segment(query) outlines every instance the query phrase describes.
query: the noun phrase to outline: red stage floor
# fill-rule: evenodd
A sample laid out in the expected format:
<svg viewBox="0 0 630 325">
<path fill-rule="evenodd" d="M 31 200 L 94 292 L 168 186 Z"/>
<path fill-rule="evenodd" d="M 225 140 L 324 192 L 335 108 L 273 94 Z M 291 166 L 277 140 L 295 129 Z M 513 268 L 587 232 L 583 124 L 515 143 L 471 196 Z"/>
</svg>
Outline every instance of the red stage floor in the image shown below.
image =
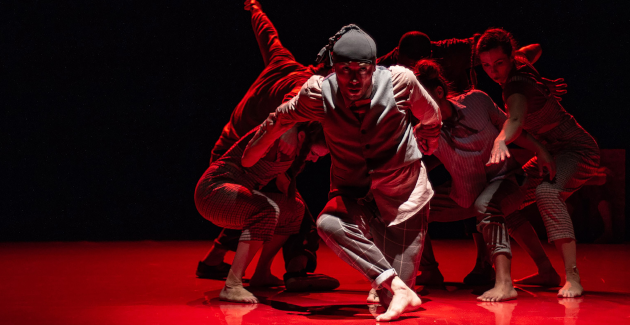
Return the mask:
<svg viewBox="0 0 630 325">
<path fill-rule="evenodd" d="M 217 298 L 222 281 L 196 279 L 194 275 L 196 264 L 212 242 L 143 242 L 0 243 L 1 266 L 0 273 L 0 324 L 93 324 L 316 324 L 371 324 L 375 322 L 365 301 L 369 285 L 358 273 L 340 260 L 323 244 L 318 272 L 338 277 L 343 285 L 334 292 L 297 294 L 278 291 L 255 292 L 263 297 L 263 305 L 246 305 L 221 302 Z M 434 248 L 447 282 L 446 290 L 417 287 L 423 298 L 423 309 L 406 315 L 396 323 L 409 324 L 630 324 L 630 245 L 579 245 L 579 265 L 587 295 L 576 299 L 557 299 L 556 290 L 531 287 L 520 288 L 518 300 L 502 303 L 480 303 L 475 300 L 477 289 L 467 288 L 460 283 L 474 263 L 473 243 L 466 241 L 435 241 Z M 517 278 L 532 273 L 535 268 L 524 252 L 514 245 L 513 276 Z M 549 246 L 547 250 L 558 270 L 563 269 L 559 255 Z M 283 273 L 282 258 L 278 257 L 274 263 L 274 273 L 280 277 Z M 250 267 L 248 277 L 254 270 Z"/>
</svg>

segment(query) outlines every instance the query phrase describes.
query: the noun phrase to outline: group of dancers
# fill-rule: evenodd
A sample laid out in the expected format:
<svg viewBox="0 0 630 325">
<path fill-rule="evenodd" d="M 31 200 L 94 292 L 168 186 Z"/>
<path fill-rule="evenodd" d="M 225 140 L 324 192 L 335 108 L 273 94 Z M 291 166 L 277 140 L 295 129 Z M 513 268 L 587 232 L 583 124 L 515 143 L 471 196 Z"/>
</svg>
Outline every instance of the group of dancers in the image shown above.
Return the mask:
<svg viewBox="0 0 630 325">
<path fill-rule="evenodd" d="M 202 278 L 227 278 L 219 299 L 254 304 L 259 300 L 242 285 L 242 276 L 256 253 L 263 249 L 249 286 L 285 286 L 288 291 L 332 290 L 340 285 L 334 277 L 312 273 L 316 270 L 318 242 L 321 238 L 340 258 L 363 274 L 372 283 L 367 302 L 379 303 L 388 309 L 376 321 L 388 321 L 419 308 L 422 301 L 414 290 L 415 283 L 434 284 L 443 281 L 427 235 L 427 223 L 474 219 L 477 233 L 473 235 L 478 251 L 476 266 L 463 281 L 470 284 L 494 283 L 494 287 L 477 298 L 483 301 L 502 301 L 517 298 L 511 275 L 511 236 L 532 257 L 538 268 L 538 273 L 515 282 L 546 286 L 559 286 L 562 279 L 552 266 L 532 226 L 521 210 L 535 202 L 546 227 L 549 242 L 553 242 L 563 258 L 566 278 L 557 296 L 574 298 L 583 292 L 577 267 L 575 235 L 565 200 L 595 174 L 599 163 L 599 150 L 595 141 L 559 103 L 559 97 L 565 93 L 563 80 L 545 80 L 533 66 L 542 51 L 537 43 L 519 48 L 509 31 L 493 28 L 469 38 L 432 42 L 427 35 L 416 31 L 403 35 L 396 49 L 379 58 L 374 40 L 356 25 L 344 26 L 319 53 L 316 65 L 304 66 L 281 44 L 276 30 L 256 0 L 246 0 L 245 9 L 251 12 L 252 25 L 266 66 L 232 114 L 212 152 L 210 165 L 196 185 L 195 202 L 200 215 L 224 229 L 196 270 Z M 307 162 L 329 154 L 331 158 L 329 201 L 315 219 L 296 188 L 296 178 Z M 474 88 L 475 77 L 468 72 L 478 64 L 501 87 L 506 110 L 499 109 L 488 95 Z M 442 163 L 453 181 L 433 188 L 427 178 L 427 171 Z M 521 167 L 511 155 L 507 145 L 512 143 L 533 152 L 534 157 Z M 286 271 L 282 280 L 270 274 L 271 262 L 282 247 Z M 228 250 L 236 250 L 231 266 L 222 261 Z"/>
</svg>

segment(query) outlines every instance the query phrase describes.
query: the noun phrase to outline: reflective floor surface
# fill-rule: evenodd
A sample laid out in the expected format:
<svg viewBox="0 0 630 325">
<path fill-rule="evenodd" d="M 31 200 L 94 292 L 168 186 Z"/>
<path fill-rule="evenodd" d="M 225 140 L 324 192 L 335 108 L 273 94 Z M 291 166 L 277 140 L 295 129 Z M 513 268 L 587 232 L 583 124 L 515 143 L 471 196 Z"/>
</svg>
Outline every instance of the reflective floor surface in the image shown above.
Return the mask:
<svg viewBox="0 0 630 325">
<path fill-rule="evenodd" d="M 286 293 L 281 290 L 253 291 L 261 298 L 262 304 L 248 305 L 222 302 L 217 299 L 222 281 L 198 279 L 194 274 L 196 264 L 210 246 L 212 242 L 164 242 L 142 241 L 143 242 L 0 243 L 0 324 L 93 324 L 230 324 L 375 324 L 373 313 L 383 312 L 382 308 L 365 305 L 369 284 L 359 273 L 345 264 L 323 244 L 319 252 L 319 272 L 338 278 L 342 284 L 338 290 L 326 293 Z M 478 303 L 475 298 L 484 288 L 468 288 L 460 282 L 473 266 L 475 257 L 473 243 L 465 240 L 449 241 L 434 240 L 434 249 L 447 282 L 445 288 L 417 288 L 423 299 L 422 310 L 404 315 L 397 324 L 630 324 L 630 245 L 578 245 L 579 266 L 586 293 L 582 298 L 560 299 L 556 297 L 557 290 L 534 287 L 517 288 L 519 295 L 517 300 L 501 303 Z M 533 273 L 535 266 L 518 246 L 514 243 L 513 277 L 518 278 Z M 561 258 L 551 246 L 545 246 L 557 270 L 563 270 Z M 279 255 L 273 263 L 273 271 L 278 277 L 283 275 L 283 260 Z M 256 258 L 246 273 L 251 277 Z M 227 255 L 228 263 L 233 255 Z"/>
</svg>

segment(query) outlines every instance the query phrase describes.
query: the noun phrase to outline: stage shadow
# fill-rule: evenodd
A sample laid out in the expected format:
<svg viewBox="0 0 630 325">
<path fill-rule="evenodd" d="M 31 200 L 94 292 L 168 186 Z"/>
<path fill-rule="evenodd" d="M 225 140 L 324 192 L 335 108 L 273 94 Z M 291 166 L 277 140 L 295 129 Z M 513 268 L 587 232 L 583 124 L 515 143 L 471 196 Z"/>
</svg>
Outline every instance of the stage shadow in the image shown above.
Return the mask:
<svg viewBox="0 0 630 325">
<path fill-rule="evenodd" d="M 188 306 L 197 307 L 216 308 L 225 316 L 228 324 L 240 324 L 245 316 L 257 308 L 255 306 L 266 305 L 274 309 L 286 312 L 291 315 L 301 316 L 311 319 L 354 319 L 359 320 L 374 319 L 376 316 L 385 312 L 385 308 L 379 305 L 363 303 L 349 304 L 327 304 L 326 301 L 316 300 L 309 300 L 307 297 L 310 293 L 302 293 L 286 292 L 280 289 L 276 290 L 256 290 L 256 295 L 259 300 L 260 304 L 244 304 L 221 301 L 218 297 L 220 290 L 209 291 L 204 293 L 204 297 L 187 303 Z M 362 291 L 335 291 L 335 294 L 348 295 L 354 295 L 365 293 Z M 398 320 L 414 319 L 418 316 L 408 315 L 402 315 Z M 423 304 L 432 300 L 423 297 Z M 285 300 L 291 300 L 293 297 L 297 302 L 288 302 Z M 415 312 L 425 311 L 424 307 Z"/>
<path fill-rule="evenodd" d="M 376 316 L 385 312 L 385 308 L 379 305 L 355 304 L 324 305 L 320 306 L 302 306 L 286 302 L 273 300 L 268 300 L 263 303 L 268 305 L 275 309 L 285 311 L 292 313 L 300 313 L 299 315 L 304 316 L 310 319 L 338 319 L 349 318 L 358 320 L 365 319 L 374 319 Z M 402 315 L 399 319 L 400 320 L 417 318 L 417 316 Z M 420 308 L 417 312 L 424 311 L 424 308 Z"/>
</svg>

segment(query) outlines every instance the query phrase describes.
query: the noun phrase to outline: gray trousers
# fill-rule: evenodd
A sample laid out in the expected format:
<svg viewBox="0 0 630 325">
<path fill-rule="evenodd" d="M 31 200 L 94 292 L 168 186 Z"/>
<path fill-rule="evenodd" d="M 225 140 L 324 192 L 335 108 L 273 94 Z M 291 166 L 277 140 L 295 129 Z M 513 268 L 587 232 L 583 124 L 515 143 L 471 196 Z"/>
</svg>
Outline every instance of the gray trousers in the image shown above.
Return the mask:
<svg viewBox="0 0 630 325">
<path fill-rule="evenodd" d="M 468 208 L 461 207 L 449 196 L 450 188 L 446 186 L 441 186 L 434 188 L 435 194 L 431 201 L 430 221 L 443 222 L 461 220 L 473 217 L 477 218 L 477 229 L 483 236 L 491 263 L 495 254 L 505 254 L 511 258 L 511 251 L 510 240 L 506 224 L 506 216 L 517 210 L 524 199 L 524 195 L 514 177 L 490 182 L 477 198 L 472 206 Z"/>
<path fill-rule="evenodd" d="M 343 260 L 363 274 L 377 291 L 382 304 L 388 305 L 392 297 L 391 293 L 380 285 L 384 282 L 397 274 L 411 289 L 415 286 L 415 281 L 427 228 L 428 206 L 413 217 L 397 225 L 389 226 L 381 219 L 376 206 L 374 202 L 359 202 L 355 199 L 339 196 L 329 201 L 317 220 L 317 228 L 321 237 L 330 248 Z"/>
</svg>

